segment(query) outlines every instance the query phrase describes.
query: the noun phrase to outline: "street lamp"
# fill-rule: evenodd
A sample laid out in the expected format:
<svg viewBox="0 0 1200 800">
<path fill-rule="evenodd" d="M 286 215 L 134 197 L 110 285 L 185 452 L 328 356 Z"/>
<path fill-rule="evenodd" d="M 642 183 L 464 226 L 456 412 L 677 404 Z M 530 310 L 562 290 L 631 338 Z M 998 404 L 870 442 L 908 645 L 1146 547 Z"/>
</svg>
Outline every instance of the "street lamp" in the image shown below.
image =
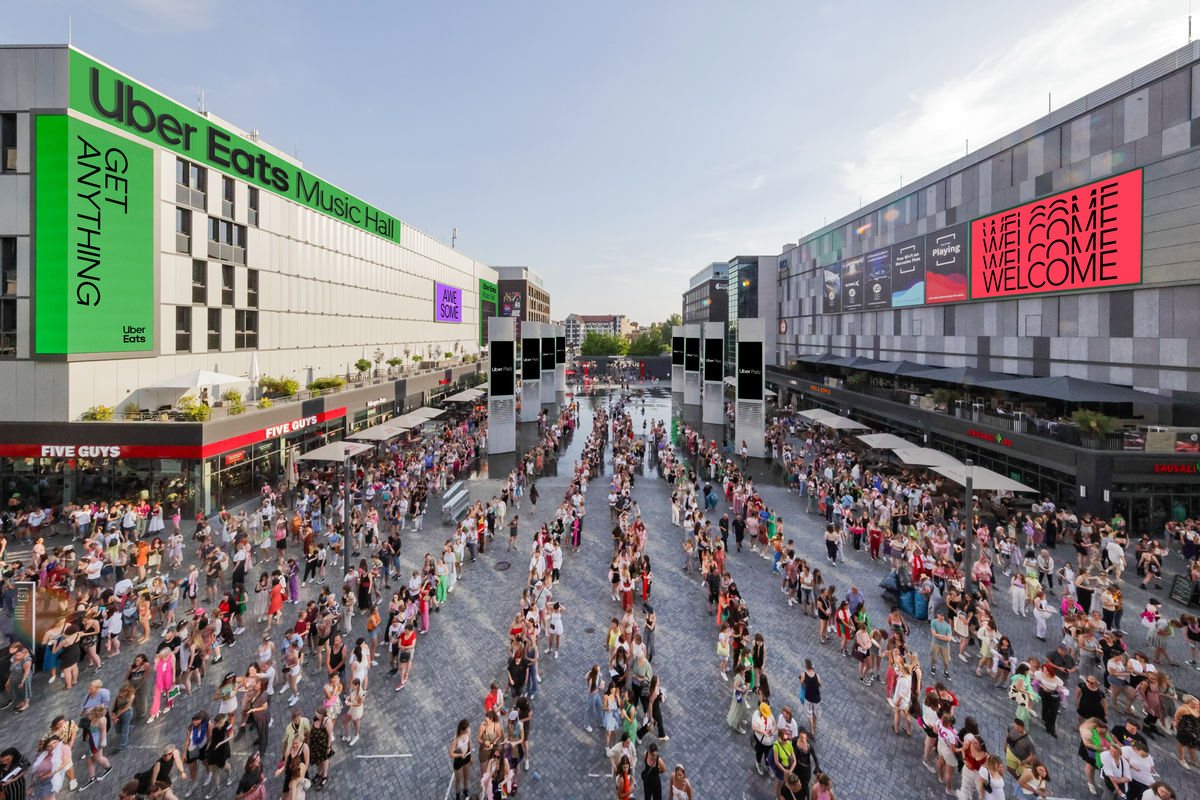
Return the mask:
<svg viewBox="0 0 1200 800">
<path fill-rule="evenodd" d="M 351 466 L 352 448 L 349 444 L 345 444 L 343 462 L 344 473 L 343 498 L 343 577 L 347 576 L 349 569 L 351 524 L 350 520 L 351 514 Z"/>
<path fill-rule="evenodd" d="M 965 569 L 964 582 L 965 591 L 969 594 L 975 590 L 975 582 L 973 578 L 974 553 L 973 500 L 973 463 L 972 459 L 966 459 L 965 463 L 964 550 L 964 565 Z"/>
</svg>

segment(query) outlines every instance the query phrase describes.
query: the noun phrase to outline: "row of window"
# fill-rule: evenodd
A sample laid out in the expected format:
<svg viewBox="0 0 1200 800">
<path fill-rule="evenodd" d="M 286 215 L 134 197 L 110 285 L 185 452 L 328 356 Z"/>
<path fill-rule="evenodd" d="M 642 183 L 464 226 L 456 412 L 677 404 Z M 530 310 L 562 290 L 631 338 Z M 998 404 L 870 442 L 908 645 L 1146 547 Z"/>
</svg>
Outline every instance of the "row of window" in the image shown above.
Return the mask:
<svg viewBox="0 0 1200 800">
<path fill-rule="evenodd" d="M 193 162 L 177 157 L 176 170 L 176 179 L 177 185 L 176 198 L 177 202 L 207 212 L 207 169 Z M 222 204 L 221 215 L 232 220 L 235 215 L 235 180 L 228 176 L 221 176 L 221 192 Z M 259 215 L 259 188 L 249 186 L 248 197 L 248 222 L 257 228 Z"/>
<path fill-rule="evenodd" d="M 0 172 L 15 172 L 17 168 L 17 115 L 13 113 L 2 113 L 0 117 Z"/>
<path fill-rule="evenodd" d="M 16 331 L 17 327 L 16 314 L 17 275 L 16 256 L 16 237 L 0 237 L 0 358 L 9 359 L 16 357 Z"/>
<path fill-rule="evenodd" d="M 193 260 L 192 275 L 192 303 L 208 304 L 208 263 L 201 260 Z M 227 264 L 221 264 L 221 305 L 232 307 L 235 303 L 235 266 Z M 257 308 L 259 303 L 259 271 L 249 268 L 246 272 L 247 290 L 247 307 Z"/>
<path fill-rule="evenodd" d="M 259 325 L 258 310 L 240 310 L 234 311 L 234 349 L 257 349 Z M 194 308 L 190 306 L 176 306 L 176 335 L 175 348 L 177 352 L 192 352 L 192 329 Z M 218 308 L 207 309 L 207 351 L 221 351 L 222 317 L 222 309 Z"/>
</svg>

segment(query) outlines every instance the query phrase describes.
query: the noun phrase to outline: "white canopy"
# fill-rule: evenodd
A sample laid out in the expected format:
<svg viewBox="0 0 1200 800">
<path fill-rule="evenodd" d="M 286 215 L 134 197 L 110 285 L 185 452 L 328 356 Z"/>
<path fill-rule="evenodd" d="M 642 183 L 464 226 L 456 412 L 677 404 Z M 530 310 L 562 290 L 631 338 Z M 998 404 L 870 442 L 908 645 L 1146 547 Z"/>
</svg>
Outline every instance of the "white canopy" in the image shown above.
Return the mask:
<svg viewBox="0 0 1200 800">
<path fill-rule="evenodd" d="M 355 442 L 342 441 L 326 444 L 298 457 L 302 460 L 329 461 L 342 461 L 348 457 L 353 457 L 373 450 L 373 445 Z"/>
<path fill-rule="evenodd" d="M 961 464 L 956 465 L 934 466 L 933 470 L 962 486 L 966 485 L 968 470 L 970 473 L 973 490 L 988 491 L 1002 491 L 1036 493 L 1036 490 L 989 469 L 979 466 L 968 467 Z"/>
<path fill-rule="evenodd" d="M 935 467 L 944 466 L 963 467 L 962 463 L 953 457 L 941 451 L 930 448 L 909 446 L 901 448 L 892 448 L 897 457 L 905 464 Z"/>
<path fill-rule="evenodd" d="M 445 398 L 445 402 L 472 402 L 487 393 L 484 390 L 476 388 L 472 388 L 460 392 Z"/>
<path fill-rule="evenodd" d="M 881 449 L 908 448 L 912 447 L 911 443 L 898 436 L 888 433 L 875 433 L 859 435 L 856 437 L 873 449 Z"/>
<path fill-rule="evenodd" d="M 841 430 L 867 430 L 869 426 L 858 422 L 852 419 L 829 412 L 823 409 L 810 409 L 799 414 L 816 423 L 832 429 Z"/>
<path fill-rule="evenodd" d="M 361 430 L 348 436 L 347 439 L 371 441 L 387 441 L 397 437 L 405 433 L 407 428 L 393 426 L 390 422 Z"/>
<path fill-rule="evenodd" d="M 414 410 L 407 415 L 414 418 L 427 419 L 432 419 L 444 414 L 445 410 L 429 407 L 423 407 Z"/>
<path fill-rule="evenodd" d="M 816 408 L 798 412 L 800 416 L 804 417 L 814 422 L 818 421 L 822 418 L 830 417 L 835 415 L 824 409 Z"/>
<path fill-rule="evenodd" d="M 239 383 L 249 383 L 249 378 L 236 376 L 205 370 L 198 370 L 189 373 L 165 380 L 144 388 L 153 389 L 190 389 L 194 390 L 207 387 Z"/>
</svg>

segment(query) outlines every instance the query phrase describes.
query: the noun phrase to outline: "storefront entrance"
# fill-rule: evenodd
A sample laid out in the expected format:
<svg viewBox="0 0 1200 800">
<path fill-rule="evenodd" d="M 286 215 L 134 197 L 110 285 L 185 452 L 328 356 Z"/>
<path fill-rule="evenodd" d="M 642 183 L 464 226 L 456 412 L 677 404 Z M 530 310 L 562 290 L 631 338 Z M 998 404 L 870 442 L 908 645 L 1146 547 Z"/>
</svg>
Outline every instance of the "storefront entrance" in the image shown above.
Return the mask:
<svg viewBox="0 0 1200 800">
<path fill-rule="evenodd" d="M 1156 538 L 1162 535 L 1165 523 L 1171 520 L 1200 519 L 1200 484 L 1166 486 L 1159 484 L 1114 484 L 1112 491 L 1112 513 L 1125 517 L 1131 537 L 1138 538 L 1145 532 Z"/>
</svg>

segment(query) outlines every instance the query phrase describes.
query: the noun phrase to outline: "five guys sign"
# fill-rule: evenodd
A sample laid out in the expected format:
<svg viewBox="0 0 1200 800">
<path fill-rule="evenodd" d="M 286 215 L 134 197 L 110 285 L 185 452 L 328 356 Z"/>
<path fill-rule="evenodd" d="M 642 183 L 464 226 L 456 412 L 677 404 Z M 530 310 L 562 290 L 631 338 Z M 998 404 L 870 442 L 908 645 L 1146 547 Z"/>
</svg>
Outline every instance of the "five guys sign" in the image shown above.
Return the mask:
<svg viewBox="0 0 1200 800">
<path fill-rule="evenodd" d="M 1135 170 L 972 221 L 971 225 L 971 299 L 978 299 L 1136 284 L 1141 282 L 1142 214 L 1142 170 Z"/>
</svg>

